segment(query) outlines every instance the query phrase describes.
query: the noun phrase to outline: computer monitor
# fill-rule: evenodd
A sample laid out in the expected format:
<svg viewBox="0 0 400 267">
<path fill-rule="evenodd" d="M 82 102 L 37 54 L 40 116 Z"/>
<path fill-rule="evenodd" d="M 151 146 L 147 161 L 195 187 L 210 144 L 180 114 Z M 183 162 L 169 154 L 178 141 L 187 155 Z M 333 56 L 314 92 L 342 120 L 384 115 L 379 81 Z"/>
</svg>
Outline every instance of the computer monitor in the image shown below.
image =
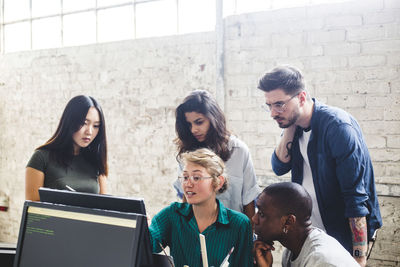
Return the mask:
<svg viewBox="0 0 400 267">
<path fill-rule="evenodd" d="M 124 212 L 136 213 L 146 215 L 144 200 L 141 198 L 137 198 L 121 197 L 101 194 L 97 194 L 78 192 L 64 190 L 60 190 L 40 187 L 39 190 L 40 202 L 46 202 L 60 204 L 83 207 L 101 209 L 117 211 Z"/>
<path fill-rule="evenodd" d="M 13 265 L 14 260 L 16 251 L 11 249 L 4 249 L 0 248 L 0 266 L 5 267 L 12 267 Z"/>
<path fill-rule="evenodd" d="M 140 214 L 129 213 L 48 203 L 25 201 L 19 235 L 16 254 L 13 267 L 55 266 L 60 267 L 81 267 L 94 266 L 98 267 L 121 266 L 149 266 L 153 263 L 146 217 Z"/>
</svg>

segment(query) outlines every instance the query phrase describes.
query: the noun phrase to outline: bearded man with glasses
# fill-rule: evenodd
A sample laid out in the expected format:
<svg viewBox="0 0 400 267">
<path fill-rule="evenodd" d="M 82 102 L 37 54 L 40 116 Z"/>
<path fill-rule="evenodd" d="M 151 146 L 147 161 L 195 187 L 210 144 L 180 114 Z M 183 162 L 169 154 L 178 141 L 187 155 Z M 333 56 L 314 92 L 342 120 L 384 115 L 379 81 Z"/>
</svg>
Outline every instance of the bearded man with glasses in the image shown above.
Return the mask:
<svg viewBox="0 0 400 267">
<path fill-rule="evenodd" d="M 260 80 L 258 88 L 264 92 L 266 101 L 263 106 L 283 130 L 282 137 L 273 154 L 271 160 L 273 171 L 278 175 L 283 175 L 291 171 L 292 181 L 304 186 L 311 196 L 313 203 L 313 207 L 311 219 L 313 225 L 325 231 L 339 241 L 351 254 L 361 266 L 365 266 L 369 250 L 368 242 L 374 240 L 376 230 L 382 226 L 382 221 L 375 186 L 372 162 L 359 125 L 353 116 L 341 109 L 325 105 L 310 97 L 306 90 L 301 72 L 293 66 L 279 66 L 266 73 Z"/>
</svg>

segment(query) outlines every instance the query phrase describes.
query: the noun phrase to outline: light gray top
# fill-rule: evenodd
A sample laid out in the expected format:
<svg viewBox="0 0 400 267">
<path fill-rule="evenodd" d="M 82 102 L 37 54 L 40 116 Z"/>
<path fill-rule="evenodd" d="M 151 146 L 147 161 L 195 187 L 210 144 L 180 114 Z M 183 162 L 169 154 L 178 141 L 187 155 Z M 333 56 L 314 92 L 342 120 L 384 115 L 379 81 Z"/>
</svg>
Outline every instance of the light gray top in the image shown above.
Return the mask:
<svg viewBox="0 0 400 267">
<path fill-rule="evenodd" d="M 347 267 L 358 267 L 360 266 L 350 254 L 337 240 L 330 236 L 320 229 L 316 228 L 313 228 L 302 247 L 301 251 L 297 258 L 293 261 L 291 261 L 292 253 L 287 249 L 284 250 L 282 257 L 282 267 L 331 267 L 335 266 L 340 267 L 346 266 Z"/>
<path fill-rule="evenodd" d="M 243 212 L 243 206 L 248 204 L 256 198 L 261 191 L 257 183 L 256 177 L 250 153 L 247 145 L 236 137 L 231 134 L 229 142 L 229 149 L 231 152 L 231 157 L 225 162 L 228 181 L 228 189 L 223 193 L 217 195 L 217 198 L 222 201 L 225 207 L 241 212 Z M 176 180 L 173 185 L 177 192 L 179 197 L 183 197 L 183 191 L 179 180 Z M 183 167 L 180 163 L 178 172 L 181 174 L 183 170 Z"/>
</svg>

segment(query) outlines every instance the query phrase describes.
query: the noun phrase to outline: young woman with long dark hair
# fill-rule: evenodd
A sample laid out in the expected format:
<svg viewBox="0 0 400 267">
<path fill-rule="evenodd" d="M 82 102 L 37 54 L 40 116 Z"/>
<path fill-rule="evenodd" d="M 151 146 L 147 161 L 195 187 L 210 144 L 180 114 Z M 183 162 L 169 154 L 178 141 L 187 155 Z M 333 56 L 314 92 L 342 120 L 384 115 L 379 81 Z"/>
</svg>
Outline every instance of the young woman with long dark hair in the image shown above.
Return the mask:
<svg viewBox="0 0 400 267">
<path fill-rule="evenodd" d="M 255 173 L 251 157 L 247 145 L 229 132 L 226 127 L 225 116 L 215 100 L 207 91 L 201 90 L 196 90 L 189 94 L 180 105 L 176 108 L 176 122 L 175 126 L 177 135 L 176 143 L 178 147 L 178 152 L 177 159 L 179 163 L 181 153 L 201 148 L 208 148 L 215 152 L 225 163 L 227 174 L 229 178 L 229 186 L 227 191 L 217 196 L 224 204 L 228 208 L 245 213 L 251 219 L 255 212 L 254 200 L 258 195 L 260 191 L 256 181 Z M 180 183 L 177 180 L 174 185 L 179 197 L 185 199 Z"/>
<path fill-rule="evenodd" d="M 97 193 L 105 194 L 106 190 L 106 177 L 108 173 L 107 158 L 107 149 L 105 123 L 103 112 L 99 104 L 93 97 L 81 95 L 73 98 L 69 101 L 65 108 L 59 123 L 57 129 L 51 138 L 44 144 L 38 147 L 27 164 L 26 173 L 25 195 L 28 200 L 39 201 L 39 196 L 38 191 L 39 187 L 46 187 L 56 189 L 73 190 L 82 192 Z"/>
</svg>

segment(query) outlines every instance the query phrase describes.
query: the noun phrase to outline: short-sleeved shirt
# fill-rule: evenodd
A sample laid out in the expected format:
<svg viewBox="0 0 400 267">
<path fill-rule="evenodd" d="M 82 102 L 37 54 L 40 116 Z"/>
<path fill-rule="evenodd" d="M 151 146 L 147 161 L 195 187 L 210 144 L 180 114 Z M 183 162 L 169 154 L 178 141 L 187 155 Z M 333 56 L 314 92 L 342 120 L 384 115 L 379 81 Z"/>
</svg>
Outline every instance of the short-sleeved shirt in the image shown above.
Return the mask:
<svg viewBox="0 0 400 267">
<path fill-rule="evenodd" d="M 222 201 L 225 207 L 238 211 L 243 212 L 243 207 L 256 199 L 260 192 L 261 191 L 257 183 L 256 177 L 250 153 L 246 144 L 231 134 L 228 145 L 232 156 L 225 162 L 226 171 L 228 180 L 228 187 L 226 191 L 217 195 L 217 198 Z M 183 198 L 183 191 L 179 180 L 174 181 L 174 187 L 177 191 L 178 197 Z M 183 167 L 180 163 L 178 172 L 183 172 Z"/>
<path fill-rule="evenodd" d="M 63 190 L 67 190 L 66 186 L 68 186 L 79 192 L 99 193 L 98 172 L 96 168 L 81 155 L 82 154 L 74 156 L 69 166 L 66 167 L 60 164 L 54 159 L 50 158 L 50 152 L 45 149 L 40 149 L 35 151 L 28 163 L 26 167 L 31 167 L 44 173 L 44 187 Z"/>
<path fill-rule="evenodd" d="M 153 248 L 153 252 L 161 252 L 160 242 L 164 247 L 169 246 L 171 255 L 174 260 L 175 266 L 180 267 L 187 265 L 191 267 L 202 267 L 202 265 L 198 226 L 192 209 L 192 205 L 187 203 L 179 203 L 175 202 L 158 213 L 153 219 L 149 228 L 151 236 L 151 240 Z M 235 248 L 229 259 L 229 267 L 244 267 L 253 266 L 252 259 L 252 228 L 249 220 L 244 214 L 225 208 L 221 201 L 217 200 L 219 211 L 217 220 L 202 232 L 206 239 L 206 243 L 208 262 L 208 266 L 220 266 L 222 262 L 232 248 Z"/>
<path fill-rule="evenodd" d="M 321 230 L 317 228 L 313 228 L 306 239 L 301 249 L 300 253 L 294 261 L 291 260 L 293 254 L 287 249 L 285 249 L 282 258 L 282 267 L 340 267 L 344 266 L 349 267 L 358 267 L 360 266 L 350 254 L 338 241 Z"/>
</svg>

